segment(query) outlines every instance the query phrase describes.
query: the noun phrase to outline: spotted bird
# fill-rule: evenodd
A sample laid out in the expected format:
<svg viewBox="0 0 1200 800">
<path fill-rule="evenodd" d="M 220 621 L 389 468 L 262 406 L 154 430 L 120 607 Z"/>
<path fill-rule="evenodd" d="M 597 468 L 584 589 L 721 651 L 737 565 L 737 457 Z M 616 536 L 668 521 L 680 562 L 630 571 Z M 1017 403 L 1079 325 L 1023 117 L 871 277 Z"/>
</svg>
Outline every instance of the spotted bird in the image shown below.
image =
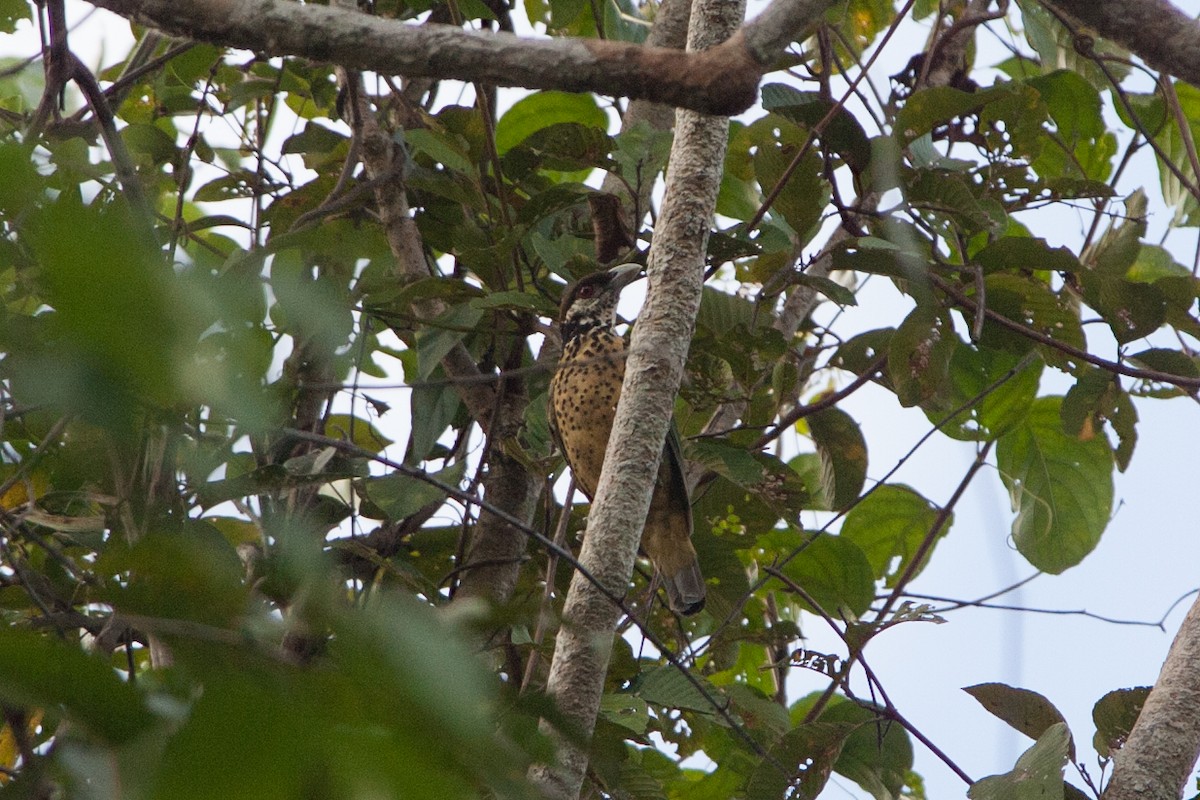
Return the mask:
<svg viewBox="0 0 1200 800">
<path fill-rule="evenodd" d="M 626 356 L 625 340 L 615 332 L 617 302 L 623 288 L 639 276 L 640 265 L 624 264 L 610 270 L 589 275 L 568 288 L 563 295 L 559 319 L 564 348 L 549 391 L 549 419 L 551 431 L 574 476 L 577 485 L 591 501 L 595 494 L 622 386 Z M 666 590 L 670 607 L 679 614 L 694 614 L 704 607 L 706 588 L 691 539 L 693 524 L 678 435 L 673 423 L 667 437 L 640 545 Z"/>
</svg>

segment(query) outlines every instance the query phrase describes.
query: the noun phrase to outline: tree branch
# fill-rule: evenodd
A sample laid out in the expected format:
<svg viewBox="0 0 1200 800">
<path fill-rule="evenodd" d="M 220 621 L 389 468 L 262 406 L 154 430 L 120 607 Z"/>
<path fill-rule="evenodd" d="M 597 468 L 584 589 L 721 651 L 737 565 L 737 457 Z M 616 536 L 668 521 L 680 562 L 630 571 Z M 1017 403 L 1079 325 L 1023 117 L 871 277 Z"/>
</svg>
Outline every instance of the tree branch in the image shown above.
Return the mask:
<svg viewBox="0 0 1200 800">
<path fill-rule="evenodd" d="M 538 89 L 558 89 L 646 99 L 713 114 L 737 114 L 753 105 L 761 76 L 791 41 L 832 4 L 834 0 L 775 0 L 758 21 L 718 46 L 702 52 L 681 53 L 676 50 L 594 39 L 547 39 L 520 37 L 503 32 L 481 33 L 443 25 L 413 25 L 330 6 L 261 0 L 91 0 L 96 5 L 165 33 L 273 55 L 297 55 L 354 69 L 417 77 L 432 77 Z"/>
<path fill-rule="evenodd" d="M 1048 4 L 1070 15 L 1103 36 L 1135 53 L 1151 67 L 1169 73 L 1194 85 L 1200 85 L 1200 50 L 1195 45 L 1200 39 L 1200 22 L 1190 17 L 1167 0 L 1051 0 Z"/>
<path fill-rule="evenodd" d="M 1157 682 L 1151 691 L 1125 744 L 1116 755 L 1112 779 L 1102 796 L 1103 800 L 1174 800 L 1184 796 L 1185 784 L 1200 755 L 1200 685 L 1196 678 L 1197 666 L 1200 662 L 1200 596 L 1198 596 L 1185 618 L 1172 644 Z"/>
<path fill-rule="evenodd" d="M 623 594 L 628 586 L 700 301 L 706 246 L 725 154 L 728 120 L 680 110 L 667 175 L 663 209 L 651 250 L 648 271 L 650 285 L 645 304 L 633 334 L 622 391 L 579 561 L 613 593 Z M 577 572 L 571 581 L 546 689 L 563 715 L 584 737 L 592 734 L 607 672 L 617 612 L 596 587 Z M 745 8 L 738 0 L 694 0 L 689 30 L 689 51 L 714 45 L 735 31 Z M 587 752 L 560 736 L 558 766 L 535 765 L 529 776 L 550 797 L 568 800 L 577 796 L 587 767 Z"/>
</svg>

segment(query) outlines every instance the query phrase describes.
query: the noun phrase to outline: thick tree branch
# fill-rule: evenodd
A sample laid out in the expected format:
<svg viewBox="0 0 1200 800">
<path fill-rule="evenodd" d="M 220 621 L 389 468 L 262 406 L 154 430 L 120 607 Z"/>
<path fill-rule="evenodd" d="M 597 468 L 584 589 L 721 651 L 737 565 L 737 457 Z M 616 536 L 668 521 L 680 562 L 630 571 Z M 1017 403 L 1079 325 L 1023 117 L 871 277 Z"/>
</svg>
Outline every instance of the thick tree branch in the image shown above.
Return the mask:
<svg viewBox="0 0 1200 800">
<path fill-rule="evenodd" d="M 1070 15 L 1103 36 L 1134 52 L 1151 67 L 1169 73 L 1194 85 L 1200 85 L 1200 48 L 1195 47 L 1200 38 L 1200 23 L 1166 0 L 1051 0 L 1048 4 Z"/>
<path fill-rule="evenodd" d="M 336 7 L 265 0 L 91 0 L 96 5 L 169 34 L 274 55 L 298 55 L 355 69 L 417 77 L 433 77 L 539 89 L 559 89 L 647 99 L 709 113 L 737 114 L 753 105 L 761 76 L 789 43 L 828 7 L 834 0 L 775 0 L 764 13 L 762 21 L 734 34 L 721 45 L 702 52 L 682 53 L 675 50 L 592 39 L 535 39 L 504 33 L 479 33 L 441 25 L 412 25 Z"/>
<path fill-rule="evenodd" d="M 700 301 L 705 252 L 724 160 L 728 120 L 680 110 L 667 176 L 663 209 L 650 254 L 648 296 L 633 334 L 622 393 L 580 556 L 580 564 L 613 593 L 623 594 L 628 586 Z M 599 589 L 578 573 L 573 576 L 546 688 L 564 716 L 586 737 L 592 733 L 603 690 L 618 611 Z M 741 0 L 694 0 L 689 30 L 689 51 L 714 46 L 735 30 L 745 10 Z M 548 796 L 565 800 L 577 797 L 587 766 L 587 752 L 560 738 L 558 767 L 536 766 L 530 777 Z"/>
<path fill-rule="evenodd" d="M 1197 669 L 1200 664 L 1200 596 L 1198 596 L 1185 618 L 1172 644 L 1158 680 L 1149 695 L 1126 743 L 1116 755 L 1113 776 L 1102 796 L 1103 800 L 1174 800 L 1184 796 L 1185 786 L 1200 754 L 1200 684 L 1197 680 Z"/>
</svg>

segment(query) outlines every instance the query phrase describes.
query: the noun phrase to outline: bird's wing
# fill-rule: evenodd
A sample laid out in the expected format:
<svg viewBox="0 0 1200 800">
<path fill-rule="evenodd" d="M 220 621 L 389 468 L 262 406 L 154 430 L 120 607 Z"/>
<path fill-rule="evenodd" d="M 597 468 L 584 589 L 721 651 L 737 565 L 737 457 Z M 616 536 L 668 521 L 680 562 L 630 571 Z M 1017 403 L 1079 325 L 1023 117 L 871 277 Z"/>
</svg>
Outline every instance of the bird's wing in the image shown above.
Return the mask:
<svg viewBox="0 0 1200 800">
<path fill-rule="evenodd" d="M 687 513 L 689 537 L 692 532 L 692 519 L 690 511 L 691 503 L 688 490 L 685 472 L 685 463 L 682 450 L 682 441 L 674 418 L 672 417 L 668 430 L 664 447 L 663 458 L 668 462 L 671 482 L 672 496 L 682 498 L 683 506 Z"/>
</svg>

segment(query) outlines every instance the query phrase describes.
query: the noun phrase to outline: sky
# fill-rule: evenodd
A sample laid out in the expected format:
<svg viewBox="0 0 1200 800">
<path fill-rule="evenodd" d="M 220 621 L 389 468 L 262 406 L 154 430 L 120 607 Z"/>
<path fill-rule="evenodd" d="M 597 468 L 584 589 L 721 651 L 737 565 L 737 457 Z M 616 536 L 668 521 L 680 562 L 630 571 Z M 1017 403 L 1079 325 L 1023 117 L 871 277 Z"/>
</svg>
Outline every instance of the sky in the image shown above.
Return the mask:
<svg viewBox="0 0 1200 800">
<path fill-rule="evenodd" d="M 1200 499 L 1193 464 L 1200 447 L 1200 408 L 1192 400 L 1138 401 L 1139 440 L 1130 470 L 1117 476 L 1113 519 L 1097 549 L 1083 563 L 1059 576 L 1041 576 L 993 602 L 1045 612 L 966 608 L 946 614 L 946 624 L 909 623 L 882 633 L 868 648 L 869 663 L 902 713 L 974 778 L 1008 770 L 1030 742 L 991 716 L 961 688 L 993 680 L 1038 691 L 1059 707 L 1074 732 L 1080 760 L 1098 777 L 1091 746 L 1091 705 L 1111 689 L 1152 684 L 1200 578 Z M 998 475 L 991 466 L 980 473 L 957 506 L 954 524 L 911 591 L 962 600 L 984 597 L 1035 574 L 1009 541 L 1012 512 Z M 893 395 L 870 384 L 840 404 L 861 425 L 870 449 L 869 479 L 878 479 L 904 456 L 930 426 L 920 410 L 899 408 Z M 908 460 L 891 481 L 911 484 L 936 503 L 946 502 L 975 454 L 971 445 L 935 437 Z M 72 34 L 72 45 L 88 65 L 108 64 L 122 56 L 131 41 L 126 23 L 77 0 L 67 2 L 71 22 L 87 21 Z M 905 301 L 887 282 L 877 279 L 862 289 L 858 307 L 847 309 L 839 323 L 843 332 L 879 327 L 882 308 L 890 325 L 901 319 Z M 1091 219 L 1080 211 L 1059 208 L 1022 219 L 1053 245 L 1078 243 Z M 929 798 L 962 797 L 966 789 L 959 778 L 918 743 L 916 769 L 924 777 Z M 844 652 L 841 644 L 816 618 L 805 617 L 806 647 L 821 652 Z M 1158 172 L 1148 157 L 1140 157 L 1121 186 L 1126 193 L 1143 184 L 1155 198 Z M 25 25 L 14 36 L 0 37 L 0 55 L 28 55 L 37 51 L 37 34 Z M 1165 244 L 1182 264 L 1190 264 L 1197 240 L 1195 229 L 1172 234 Z M 401 443 L 406 435 L 405 392 L 395 391 L 387 433 Z M 825 686 L 819 675 L 794 670 L 788 686 L 793 699 Z M 1152 203 L 1149 240 L 1157 242 L 1172 214 Z M 835 775 L 825 797 L 864 796 L 852 783 Z M 1063 393 L 1071 382 L 1048 369 L 1042 393 Z M 1001 60 L 1003 51 L 985 35 L 980 37 L 981 62 Z M 1114 620 L 1163 623 L 1163 628 L 1105 621 L 1081 615 L 1084 611 Z M 626 317 L 636 316 L 637 294 L 631 291 L 622 310 Z M 896 57 L 905 56 L 912 46 L 897 36 Z M 796 437 L 784 444 L 793 451 L 809 448 Z M 1082 785 L 1070 767 L 1066 777 Z"/>
</svg>

